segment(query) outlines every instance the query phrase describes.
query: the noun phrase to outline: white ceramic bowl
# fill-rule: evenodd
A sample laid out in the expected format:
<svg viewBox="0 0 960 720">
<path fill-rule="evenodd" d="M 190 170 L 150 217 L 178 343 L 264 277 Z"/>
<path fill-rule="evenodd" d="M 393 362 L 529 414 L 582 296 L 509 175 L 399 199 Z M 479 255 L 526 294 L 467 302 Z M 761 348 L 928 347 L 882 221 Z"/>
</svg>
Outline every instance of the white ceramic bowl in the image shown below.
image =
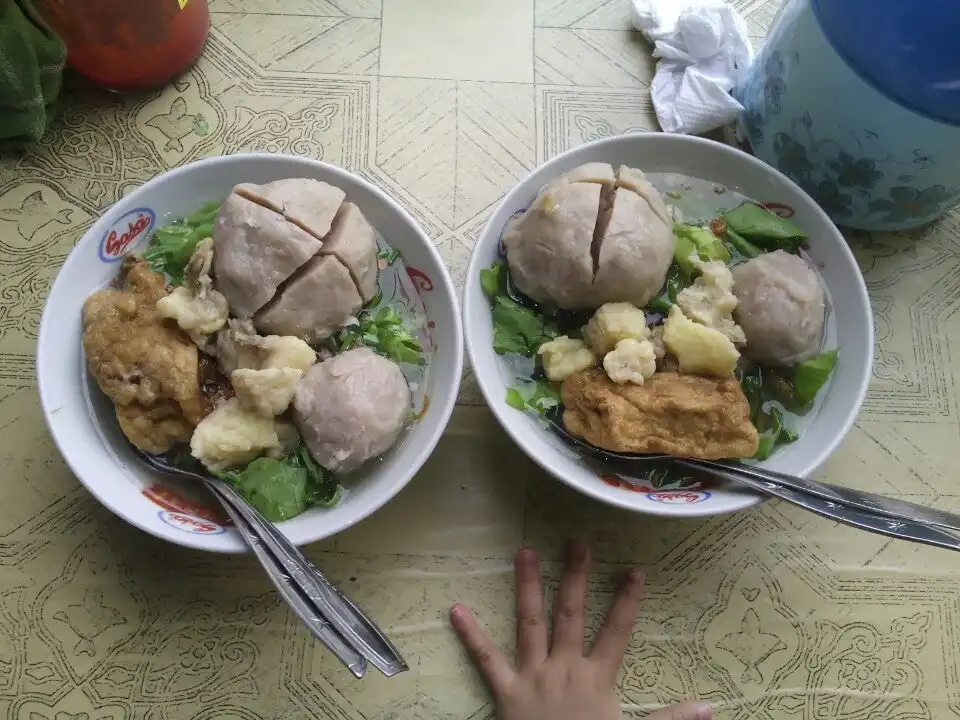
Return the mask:
<svg viewBox="0 0 960 720">
<path fill-rule="evenodd" d="M 712 182 L 765 204 L 779 203 L 798 226 L 810 234 L 808 255 L 818 266 L 834 306 L 827 330 L 827 346 L 839 338 L 840 356 L 829 387 L 822 394 L 815 413 L 798 441 L 779 450 L 762 466 L 802 476 L 812 473 L 835 449 L 852 426 L 866 393 L 873 359 L 873 320 L 866 288 L 854 258 L 843 237 L 821 209 L 799 187 L 770 166 L 732 147 L 695 137 L 657 133 L 623 135 L 584 145 L 558 156 L 538 168 L 507 195 L 486 226 L 473 251 L 463 298 L 465 335 L 469 359 L 482 392 L 500 423 L 528 456 L 561 481 L 595 499 L 641 513 L 664 516 L 706 516 L 742 510 L 763 501 L 760 495 L 727 486 L 697 486 L 657 491 L 642 483 L 633 483 L 586 462 L 526 415 L 504 402 L 510 374 L 492 348 L 493 331 L 489 305 L 480 287 L 479 272 L 499 258 L 499 240 L 507 220 L 515 213 L 525 209 L 548 181 L 585 162 L 596 161 L 639 168 L 649 173 L 676 173 Z"/>
<path fill-rule="evenodd" d="M 119 201 L 94 224 L 71 252 L 52 287 L 42 316 L 37 349 L 38 382 L 44 415 L 57 446 L 74 473 L 103 505 L 142 530 L 180 545 L 221 552 L 242 552 L 246 547 L 235 529 L 222 522 L 220 509 L 207 493 L 160 477 L 143 468 L 118 428 L 110 403 L 87 377 L 81 343 L 81 308 L 85 298 L 115 279 L 121 254 L 145 249 L 151 228 L 188 214 L 205 202 L 224 199 L 239 182 L 262 183 L 288 177 L 315 178 L 341 187 L 392 246 L 400 250 L 425 305 L 434 348 L 427 383 L 428 409 L 384 459 L 351 480 L 349 492 L 341 503 L 332 509 L 312 509 L 278 526 L 297 546 L 326 538 L 363 520 L 391 499 L 409 482 L 435 448 L 455 405 L 462 368 L 462 334 L 455 290 L 437 250 L 415 220 L 393 199 L 360 177 L 339 168 L 311 159 L 277 154 L 241 154 L 202 160 L 160 175 Z"/>
</svg>

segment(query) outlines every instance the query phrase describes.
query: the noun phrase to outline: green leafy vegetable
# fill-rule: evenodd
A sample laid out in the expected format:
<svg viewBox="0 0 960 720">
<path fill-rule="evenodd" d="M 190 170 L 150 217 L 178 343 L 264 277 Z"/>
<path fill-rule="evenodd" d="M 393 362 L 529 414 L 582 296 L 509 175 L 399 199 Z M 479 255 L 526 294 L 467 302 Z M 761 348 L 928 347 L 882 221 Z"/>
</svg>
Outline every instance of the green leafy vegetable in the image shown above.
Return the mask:
<svg viewBox="0 0 960 720">
<path fill-rule="evenodd" d="M 333 475 L 317 465 L 306 446 L 302 443 L 291 457 L 291 462 L 304 468 L 307 472 L 306 495 L 306 506 L 334 507 L 338 503 L 342 495 L 342 487 L 333 479 Z"/>
<path fill-rule="evenodd" d="M 397 312 L 388 306 L 383 306 L 374 317 L 374 323 L 377 330 L 378 341 L 376 346 L 383 354 L 397 362 L 413 364 L 420 364 L 422 348 L 419 342 L 406 327 Z"/>
<path fill-rule="evenodd" d="M 764 373 L 763 379 L 764 391 L 770 398 L 778 402 L 786 409 L 796 414 L 804 414 L 810 409 L 799 403 L 791 380 L 777 372 L 768 369 Z"/>
<path fill-rule="evenodd" d="M 668 270 L 664 284 L 657 296 L 651 299 L 645 309 L 652 311 L 667 314 L 675 303 L 679 292 L 690 284 L 689 280 L 685 278 L 677 263 L 673 262 Z"/>
<path fill-rule="evenodd" d="M 179 285 L 183 283 L 185 268 L 200 241 L 212 236 L 216 217 L 219 211 L 220 202 L 212 202 L 204 205 L 188 217 L 169 225 L 158 227 L 152 237 L 149 245 L 143 256 L 151 270 L 166 274 L 174 284 Z"/>
<path fill-rule="evenodd" d="M 828 379 L 835 365 L 838 351 L 831 350 L 796 366 L 792 381 L 773 371 L 754 366 L 741 375 L 741 387 L 749 403 L 751 421 L 760 433 L 760 442 L 754 459 L 763 460 L 769 458 L 778 447 L 796 441 L 798 434 L 786 425 L 781 409 L 775 403 L 792 412 L 799 414 L 809 411 L 817 395 Z"/>
<path fill-rule="evenodd" d="M 749 403 L 751 420 L 756 425 L 755 417 L 756 419 L 762 410 L 763 406 L 766 401 L 763 384 L 763 375 L 760 367 L 754 366 L 742 375 L 741 380 L 741 388 L 745 395 Z"/>
<path fill-rule="evenodd" d="M 212 201 L 203 205 L 183 221 L 184 225 L 195 227 L 214 223 L 220 210 L 221 201 Z"/>
<path fill-rule="evenodd" d="M 259 458 L 249 464 L 244 470 L 229 475 L 230 479 L 248 502 L 263 514 L 265 518 L 273 522 L 279 522 L 297 516 L 305 510 L 308 473 L 306 469 L 287 462 L 266 458 Z"/>
<path fill-rule="evenodd" d="M 838 356 L 838 350 L 834 349 L 822 353 L 815 357 L 801 363 L 796 366 L 793 377 L 793 387 L 796 400 L 800 406 L 810 406 L 815 400 L 817 395 L 825 384 L 834 370 Z"/>
<path fill-rule="evenodd" d="M 673 304 L 670 300 L 666 298 L 663 292 L 661 294 L 651 299 L 645 309 L 649 311 L 661 313 L 665 315 L 668 314 Z"/>
<path fill-rule="evenodd" d="M 513 353 L 525 356 L 533 356 L 541 345 L 557 336 L 557 329 L 533 309 L 523 306 L 504 295 L 497 295 L 493 298 L 492 315 L 494 330 L 493 348 L 497 354 Z"/>
<path fill-rule="evenodd" d="M 482 289 L 485 294 L 489 299 L 493 299 L 496 295 L 504 292 L 505 288 L 505 275 L 506 269 L 504 263 L 499 261 L 494 263 L 491 267 L 480 270 L 480 281 Z"/>
<path fill-rule="evenodd" d="M 558 406 L 561 402 L 560 392 L 557 385 L 545 379 L 534 379 L 518 378 L 514 385 L 508 388 L 505 399 L 508 405 L 518 410 L 530 410 L 542 415 L 549 410 Z"/>
<path fill-rule="evenodd" d="M 342 488 L 336 481 L 333 475 L 316 464 L 306 447 L 301 443 L 296 450 L 281 460 L 262 457 L 255 460 L 242 470 L 231 470 L 214 473 L 220 478 L 233 484 L 246 500 L 272 522 L 279 522 L 299 515 L 306 509 L 313 506 L 332 507 L 338 503 L 342 494 Z"/>
<path fill-rule="evenodd" d="M 694 277 L 698 271 L 695 265 L 690 258 L 695 253 L 704 262 L 716 260 L 726 263 L 730 261 L 731 256 L 723 241 L 710 231 L 697 226 L 681 224 L 674 224 L 673 230 L 676 240 L 674 259 L 683 274 L 688 278 Z"/>
<path fill-rule="evenodd" d="M 774 376 L 755 365 L 741 376 L 741 387 L 749 403 L 751 421 L 760 433 L 760 441 L 754 459 L 761 460 L 768 459 L 779 446 L 796 441 L 798 435 L 785 424 L 781 410 L 771 403 L 780 400 L 780 390 L 772 380 Z"/>
<path fill-rule="evenodd" d="M 490 302 L 494 333 L 493 348 L 499 354 L 517 354 L 529 357 L 535 354 L 542 344 L 558 336 L 561 331 L 571 337 L 578 337 L 582 327 L 589 318 L 589 314 L 575 311 L 547 310 L 538 306 L 531 307 L 516 301 L 509 290 L 509 269 L 503 261 L 497 261 L 487 268 L 480 270 L 480 286 Z M 520 294 L 515 288 L 512 292 Z"/>
<path fill-rule="evenodd" d="M 739 234 L 728 227 L 726 230 L 725 235 L 727 241 L 743 258 L 751 259 L 756 257 L 763 253 L 761 249 Z"/>
<path fill-rule="evenodd" d="M 808 237 L 806 233 L 789 221 L 762 207 L 750 202 L 745 202 L 735 208 L 722 214 L 728 229 L 758 246 L 768 250 L 780 249 L 794 251 L 801 247 Z"/>
<path fill-rule="evenodd" d="M 538 310 L 522 305 L 511 298 L 507 293 L 507 266 L 502 262 L 497 260 L 491 267 L 480 270 L 480 281 L 483 291 L 490 301 L 494 333 L 493 347 L 497 354 L 517 354 L 530 357 L 535 354 L 542 344 L 557 336 L 558 330 L 555 324 L 546 318 Z"/>
<path fill-rule="evenodd" d="M 400 256 L 400 251 L 395 249 L 386 249 L 380 251 L 377 256 L 379 260 L 383 260 L 389 266 L 393 266 Z"/>
<path fill-rule="evenodd" d="M 386 357 L 398 363 L 419 364 L 423 361 L 421 344 L 411 333 L 398 313 L 390 305 L 380 307 L 375 313 L 371 310 L 364 310 L 358 319 L 358 323 L 343 329 L 337 336 L 338 349 L 342 351 L 362 346 L 370 347 Z"/>
<path fill-rule="evenodd" d="M 794 442 L 798 437 L 797 433 L 785 425 L 781 411 L 776 406 L 771 406 L 768 411 L 763 411 L 761 417 L 766 419 L 764 424 L 770 426 L 761 433 L 758 450 L 753 459 L 758 460 L 767 460 L 779 446 Z"/>
<path fill-rule="evenodd" d="M 383 298 L 382 293 L 382 289 L 378 283 L 376 295 L 364 306 L 366 309 L 370 309 L 374 308 L 379 307 L 381 303 Z"/>
</svg>

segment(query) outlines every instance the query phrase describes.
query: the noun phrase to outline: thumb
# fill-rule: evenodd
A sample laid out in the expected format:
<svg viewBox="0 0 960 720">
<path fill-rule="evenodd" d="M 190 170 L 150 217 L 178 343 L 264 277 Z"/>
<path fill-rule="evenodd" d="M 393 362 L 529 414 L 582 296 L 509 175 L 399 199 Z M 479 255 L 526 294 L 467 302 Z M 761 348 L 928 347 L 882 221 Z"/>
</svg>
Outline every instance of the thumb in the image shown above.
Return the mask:
<svg viewBox="0 0 960 720">
<path fill-rule="evenodd" d="M 647 720 L 711 720 L 713 716 L 711 708 L 708 704 L 700 702 L 688 702 L 675 705 L 656 712 L 648 716 Z"/>
</svg>

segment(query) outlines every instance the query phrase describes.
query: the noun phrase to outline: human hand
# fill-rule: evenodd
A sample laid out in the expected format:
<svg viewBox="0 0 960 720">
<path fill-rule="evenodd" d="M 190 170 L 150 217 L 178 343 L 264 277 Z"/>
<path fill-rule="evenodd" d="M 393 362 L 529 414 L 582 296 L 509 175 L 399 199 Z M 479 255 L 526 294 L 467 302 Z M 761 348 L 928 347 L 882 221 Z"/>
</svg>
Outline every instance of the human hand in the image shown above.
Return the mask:
<svg viewBox="0 0 960 720">
<path fill-rule="evenodd" d="M 628 574 L 617 593 L 611 609 L 591 651 L 584 652 L 584 617 L 590 550 L 579 542 L 569 546 L 564 570 L 555 602 L 552 637 L 548 640 L 538 556 L 530 549 L 521 550 L 516 557 L 516 601 L 518 656 L 516 667 L 495 647 L 468 608 L 458 603 L 451 608 L 451 620 L 459 637 L 490 688 L 496 704 L 498 720 L 622 720 L 623 715 L 616 689 L 618 671 L 629 643 L 643 594 L 644 580 L 642 573 L 634 570 Z M 711 707 L 702 703 L 684 703 L 653 713 L 647 720 L 711 720 Z"/>
</svg>

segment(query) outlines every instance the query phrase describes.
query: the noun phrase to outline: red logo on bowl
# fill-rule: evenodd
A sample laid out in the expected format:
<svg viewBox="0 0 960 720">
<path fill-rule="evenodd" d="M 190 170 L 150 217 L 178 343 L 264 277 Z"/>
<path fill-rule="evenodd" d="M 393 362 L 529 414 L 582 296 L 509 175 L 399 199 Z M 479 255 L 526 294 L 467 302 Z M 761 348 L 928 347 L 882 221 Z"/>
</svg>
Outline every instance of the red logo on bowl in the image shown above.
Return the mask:
<svg viewBox="0 0 960 720">
<path fill-rule="evenodd" d="M 652 501 L 665 504 L 693 504 L 702 502 L 708 499 L 712 494 L 706 491 L 682 490 L 665 490 L 648 493 L 646 497 Z"/>
<path fill-rule="evenodd" d="M 191 534 L 214 535 L 226 532 L 226 528 L 214 522 L 188 514 L 172 511 L 162 510 L 158 512 L 158 517 L 165 523 L 175 528 Z"/>
<path fill-rule="evenodd" d="M 219 525 L 228 526 L 232 524 L 230 519 L 217 509 L 211 508 L 185 496 L 162 484 L 155 484 L 141 491 L 143 495 L 161 508 L 167 510 L 192 515 L 212 522 Z"/>
<path fill-rule="evenodd" d="M 147 237 L 155 222 L 155 213 L 148 208 L 137 208 L 127 213 L 117 220 L 105 233 L 102 239 L 98 250 L 100 259 L 104 262 L 111 263 L 119 260 Z"/>
<path fill-rule="evenodd" d="M 434 290 L 434 284 L 430 277 L 423 271 L 413 267 L 407 266 L 406 270 L 408 275 L 419 293 L 428 292 Z"/>
<path fill-rule="evenodd" d="M 651 492 L 655 489 L 639 482 L 631 482 L 616 474 L 600 474 L 599 477 L 604 483 L 612 487 L 619 488 L 635 492 Z"/>
</svg>

